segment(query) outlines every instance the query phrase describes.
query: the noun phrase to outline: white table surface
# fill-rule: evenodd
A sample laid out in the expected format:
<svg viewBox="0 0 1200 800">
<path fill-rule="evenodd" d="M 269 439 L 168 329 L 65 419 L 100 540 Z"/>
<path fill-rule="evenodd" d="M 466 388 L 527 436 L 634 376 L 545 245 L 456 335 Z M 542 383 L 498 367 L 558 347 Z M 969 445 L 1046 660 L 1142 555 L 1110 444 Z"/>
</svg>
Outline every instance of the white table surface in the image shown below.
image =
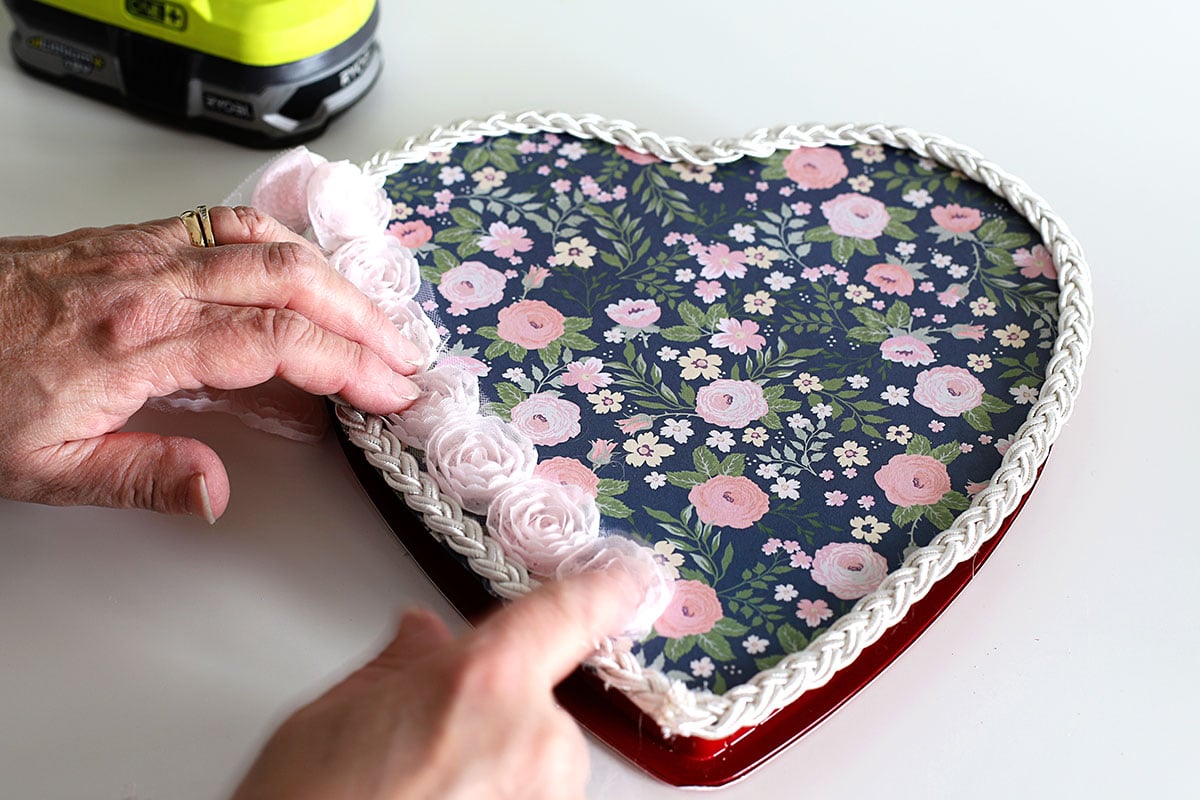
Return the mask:
<svg viewBox="0 0 1200 800">
<path fill-rule="evenodd" d="M 1095 281 L 1098 326 L 1084 391 L 1037 491 L 993 558 L 941 619 L 889 670 L 823 725 L 721 798 L 941 798 L 1186 796 L 1200 785 L 1194 766 L 1200 654 L 1194 608 L 1200 534 L 1193 507 L 1197 435 L 1185 416 L 1200 386 L 1194 318 L 1197 144 L 1195 16 L 1179 2 L 1003 2 L 710 3 L 410 1 L 382 7 L 386 73 L 367 98 L 311 146 L 328 157 L 361 160 L 402 136 L 464 116 L 535 107 L 599 113 L 702 141 L 784 121 L 885 120 L 951 135 L 1023 177 L 1067 219 L 1089 255 Z M 234 498 L 218 526 L 142 512 L 46 508 L 0 500 L 0 798 L 196 800 L 226 797 L 261 740 L 286 711 L 371 651 L 403 606 L 418 603 L 452 614 L 365 499 L 333 439 L 305 447 L 243 429 L 228 417 L 143 414 L 134 425 L 197 436 L 213 445 L 229 466 Z M 21 75 L 5 53 L 0 64 L 0 234 L 47 232 L 167 215 L 223 196 L 268 155 L 153 125 Z M 590 798 L 680 797 L 594 744 Z"/>
</svg>

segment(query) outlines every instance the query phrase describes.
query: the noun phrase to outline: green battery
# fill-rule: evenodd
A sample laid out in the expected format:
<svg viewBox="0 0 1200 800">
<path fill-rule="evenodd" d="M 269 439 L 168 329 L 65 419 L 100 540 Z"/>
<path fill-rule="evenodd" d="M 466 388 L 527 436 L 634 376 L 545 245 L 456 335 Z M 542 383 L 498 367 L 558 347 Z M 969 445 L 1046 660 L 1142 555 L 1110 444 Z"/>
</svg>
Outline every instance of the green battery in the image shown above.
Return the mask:
<svg viewBox="0 0 1200 800">
<path fill-rule="evenodd" d="M 373 0 L 3 0 L 15 23 L 10 45 L 18 64 L 34 75 L 123 106 L 147 116 L 254 146 L 275 148 L 304 142 L 321 133 L 332 119 L 358 101 L 376 81 L 383 63 L 375 37 L 379 9 Z"/>
</svg>

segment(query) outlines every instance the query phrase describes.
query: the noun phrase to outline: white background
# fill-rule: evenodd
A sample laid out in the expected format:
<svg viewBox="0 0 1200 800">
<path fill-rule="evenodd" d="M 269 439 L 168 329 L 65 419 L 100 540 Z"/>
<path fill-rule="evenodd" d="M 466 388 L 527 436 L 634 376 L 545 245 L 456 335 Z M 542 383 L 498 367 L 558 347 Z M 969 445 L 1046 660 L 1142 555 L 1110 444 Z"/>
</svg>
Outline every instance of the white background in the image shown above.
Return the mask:
<svg viewBox="0 0 1200 800">
<path fill-rule="evenodd" d="M 1193 604 L 1200 544 L 1194 501 L 1196 392 L 1195 301 L 1197 20 L 1182 2 L 1003 2 L 714 3 L 410 0 L 383 4 L 385 73 L 370 95 L 312 146 L 330 158 L 361 160 L 399 138 L 459 117 L 535 107 L 624 117 L 659 132 L 706 140 L 784 121 L 886 121 L 950 135 L 1024 178 L 1067 220 L 1089 256 L 1095 280 L 1097 329 L 1082 397 L 1024 514 L 965 593 L 908 653 L 825 724 L 743 782 L 718 794 L 730 798 L 1120 797 L 1196 791 L 1194 743 L 1200 654 Z M 372 650 L 403 605 L 422 602 L 451 614 L 363 496 L 333 440 L 308 448 L 245 430 L 229 418 L 144 415 L 135 425 L 202 437 L 227 460 L 234 490 L 229 512 L 216 527 L 139 512 L 43 508 L 0 500 L 0 797 L 196 800 L 226 796 L 262 738 L 282 714 Z M 221 198 L 268 155 L 150 124 L 29 78 L 0 57 L 0 234 L 43 233 L 162 216 Z M 680 796 L 595 745 L 590 797 L 664 798 Z"/>
</svg>

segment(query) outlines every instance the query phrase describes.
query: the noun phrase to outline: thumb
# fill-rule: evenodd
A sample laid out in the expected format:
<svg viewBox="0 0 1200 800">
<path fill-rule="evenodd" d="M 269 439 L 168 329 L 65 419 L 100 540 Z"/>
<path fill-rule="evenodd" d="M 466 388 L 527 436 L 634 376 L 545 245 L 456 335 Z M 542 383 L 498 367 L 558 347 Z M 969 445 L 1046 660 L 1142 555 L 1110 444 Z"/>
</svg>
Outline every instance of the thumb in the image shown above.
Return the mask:
<svg viewBox="0 0 1200 800">
<path fill-rule="evenodd" d="M 419 608 L 408 611 L 402 616 L 395 636 L 374 659 L 362 668 L 358 673 L 365 681 L 399 671 L 414 661 L 424 657 L 453 641 L 453 636 L 442 619 L 430 610 Z"/>
<path fill-rule="evenodd" d="M 553 684 L 566 677 L 575 667 L 595 650 L 599 639 L 623 630 L 645 596 L 645 589 L 633 573 L 621 568 L 611 568 L 587 572 L 543 584 L 528 595 L 497 611 L 466 638 L 485 644 L 500 652 L 515 654 L 529 660 L 528 672 L 547 679 Z"/>
<path fill-rule="evenodd" d="M 402 616 L 395 636 L 372 663 L 382 668 L 395 669 L 451 642 L 454 637 L 442 619 L 430 609 L 417 608 L 405 612 Z"/>
<path fill-rule="evenodd" d="M 229 497 L 229 482 L 225 467 L 215 452 L 205 444 L 190 438 L 141 432 L 116 432 L 84 440 L 64 443 L 50 451 L 42 470 L 56 476 L 48 494 L 38 499 L 53 504 L 84 504 L 121 508 L 139 508 L 174 514 L 191 514 L 212 523 L 225 512 Z"/>
<path fill-rule="evenodd" d="M 395 636 L 376 657 L 353 672 L 323 695 L 322 699 L 345 699 L 400 672 L 412 663 L 437 651 L 452 641 L 454 637 L 440 617 L 426 609 L 415 609 L 407 612 L 402 616 Z"/>
</svg>

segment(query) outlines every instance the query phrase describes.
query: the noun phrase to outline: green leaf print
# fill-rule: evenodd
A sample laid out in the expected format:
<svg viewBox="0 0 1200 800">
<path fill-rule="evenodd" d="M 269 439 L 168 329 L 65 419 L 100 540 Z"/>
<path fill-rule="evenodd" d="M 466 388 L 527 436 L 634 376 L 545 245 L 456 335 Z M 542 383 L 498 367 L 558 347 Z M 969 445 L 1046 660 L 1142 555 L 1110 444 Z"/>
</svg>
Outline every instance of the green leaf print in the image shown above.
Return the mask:
<svg viewBox="0 0 1200 800">
<path fill-rule="evenodd" d="M 960 455 L 961 451 L 960 445 L 956 440 L 948 443 L 941 445 L 931 451 L 929 455 L 934 458 L 947 465 L 951 463 Z"/>
<path fill-rule="evenodd" d="M 913 436 L 906 448 L 906 453 L 910 455 L 930 455 L 932 448 L 930 440 L 922 435 L 918 434 Z"/>
<path fill-rule="evenodd" d="M 696 471 L 709 477 L 715 476 L 720 473 L 720 463 L 715 455 L 710 449 L 704 446 L 700 446 L 693 451 L 693 460 Z"/>
<path fill-rule="evenodd" d="M 963 413 L 962 418 L 975 429 L 982 432 L 987 432 L 992 430 L 993 426 L 989 413 L 981 406 L 969 410 Z"/>
<path fill-rule="evenodd" d="M 789 623 L 784 623 L 776 628 L 776 637 L 787 653 L 792 653 L 801 651 L 808 646 L 808 639 L 797 629 Z"/>
<path fill-rule="evenodd" d="M 897 527 L 903 528 L 911 525 L 922 517 L 927 507 L 925 506 L 899 506 L 893 511 L 892 520 Z"/>
</svg>

